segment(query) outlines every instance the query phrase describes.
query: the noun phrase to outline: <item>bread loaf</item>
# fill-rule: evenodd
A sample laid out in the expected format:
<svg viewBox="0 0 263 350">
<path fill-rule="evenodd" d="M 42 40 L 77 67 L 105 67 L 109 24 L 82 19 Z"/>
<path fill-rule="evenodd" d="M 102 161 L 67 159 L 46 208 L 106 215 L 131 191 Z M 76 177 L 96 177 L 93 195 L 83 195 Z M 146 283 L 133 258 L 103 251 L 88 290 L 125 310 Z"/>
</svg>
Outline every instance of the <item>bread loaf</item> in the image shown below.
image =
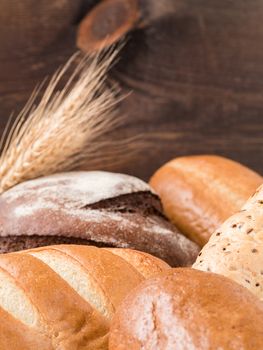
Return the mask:
<svg viewBox="0 0 263 350">
<path fill-rule="evenodd" d="M 102 246 L 132 248 L 148 252 L 165 260 L 173 266 L 189 265 L 194 262 L 199 250 L 195 244 L 186 238 L 164 217 L 159 199 L 147 184 L 136 178 L 127 175 L 104 172 L 73 172 L 59 174 L 28 181 L 14 187 L 0 196 L 0 248 L 2 252 L 7 252 L 40 246 L 64 243 L 85 244 L 95 244 Z"/>
<path fill-rule="evenodd" d="M 151 179 L 150 184 L 160 196 L 163 204 L 165 213 L 176 226 L 187 236 L 202 246 L 206 243 L 211 235 L 218 226 L 231 215 L 238 211 L 249 197 L 263 181 L 262 177 L 246 167 L 229 159 L 217 156 L 207 155 L 200 156 L 190 156 L 177 158 L 167 163 L 156 172 Z"/>
<path fill-rule="evenodd" d="M 25 349 L 37 349 L 86 350 L 107 349 L 108 339 L 109 323 L 116 309 L 127 293 L 145 279 L 136 267 L 138 261 L 134 264 L 128 262 L 128 256 L 130 251 L 134 261 L 137 254 L 143 265 L 143 254 L 126 250 L 124 259 L 108 250 L 94 247 L 70 245 L 62 245 L 41 248 L 20 252 L 0 255 L 0 332 L 0 349 L 10 350 Z M 147 264 L 147 276 L 156 276 L 156 265 L 159 271 L 170 269 L 168 265 L 153 257 L 151 264 Z M 151 259 L 151 255 L 145 255 L 148 263 Z"/>
<path fill-rule="evenodd" d="M 263 348 L 263 304 L 248 290 L 227 278 L 216 274 L 202 272 L 192 269 L 181 268 L 170 270 L 155 278 L 145 281 L 128 295 L 118 309 L 113 319 L 111 326 L 109 349 L 114 350 L 208 350 L 221 349 L 230 350 L 257 350 Z"/>
<path fill-rule="evenodd" d="M 208 242 L 200 253 L 196 262 L 193 267 L 200 270 L 209 271 L 224 275 L 234 280 L 247 288 L 257 296 L 263 300 L 263 184 L 247 202 L 240 211 L 231 217 L 220 227 L 216 230 Z"/>
</svg>

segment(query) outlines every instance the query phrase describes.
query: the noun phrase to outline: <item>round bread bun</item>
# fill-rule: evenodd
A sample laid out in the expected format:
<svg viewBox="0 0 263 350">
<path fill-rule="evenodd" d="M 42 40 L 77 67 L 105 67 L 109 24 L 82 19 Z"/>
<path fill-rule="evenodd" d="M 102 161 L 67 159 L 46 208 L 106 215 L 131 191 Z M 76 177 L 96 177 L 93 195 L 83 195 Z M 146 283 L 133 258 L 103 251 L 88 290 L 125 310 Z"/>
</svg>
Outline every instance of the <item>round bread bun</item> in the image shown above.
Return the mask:
<svg viewBox="0 0 263 350">
<path fill-rule="evenodd" d="M 254 350 L 263 349 L 263 303 L 245 288 L 225 277 L 215 274 L 203 272 L 188 268 L 179 268 L 170 270 L 155 278 L 143 282 L 128 295 L 118 309 L 112 321 L 109 344 L 109 350 L 198 350 L 226 349 L 231 350 Z"/>
<path fill-rule="evenodd" d="M 0 252 L 8 252 L 55 244 L 91 244 L 99 246 L 130 248 L 148 252 L 166 261 L 173 266 L 182 266 L 191 265 L 195 260 L 199 251 L 198 246 L 183 235 L 163 216 L 160 200 L 148 184 L 134 177 L 122 174 L 98 171 L 82 172 L 60 173 L 59 174 L 40 178 L 22 183 L 9 190 L 0 196 Z"/>
<path fill-rule="evenodd" d="M 230 216 L 239 210 L 246 201 L 263 182 L 263 178 L 253 171 L 239 163 L 223 157 L 211 155 L 201 155 L 199 156 L 189 156 L 177 158 L 167 163 L 156 172 L 150 180 L 150 184 L 161 198 L 165 213 L 174 224 L 189 238 L 202 246 L 206 244 L 213 232 Z"/>
</svg>

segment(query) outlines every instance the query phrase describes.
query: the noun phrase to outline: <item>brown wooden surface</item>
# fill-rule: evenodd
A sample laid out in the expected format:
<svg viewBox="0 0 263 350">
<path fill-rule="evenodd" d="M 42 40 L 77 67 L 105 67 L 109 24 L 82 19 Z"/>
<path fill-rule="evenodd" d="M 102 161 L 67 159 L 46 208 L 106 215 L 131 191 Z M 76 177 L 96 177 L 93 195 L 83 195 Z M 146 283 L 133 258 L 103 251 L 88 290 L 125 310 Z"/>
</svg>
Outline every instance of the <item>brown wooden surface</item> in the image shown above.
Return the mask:
<svg viewBox="0 0 263 350">
<path fill-rule="evenodd" d="M 122 102 L 121 111 L 130 117 L 122 135 L 133 135 L 143 132 L 155 134 L 153 147 L 141 158 L 124 168 L 115 170 L 126 171 L 147 179 L 155 169 L 166 161 L 178 155 L 204 153 L 215 153 L 227 156 L 242 162 L 263 173 L 263 2 L 259 0 L 160 0 L 140 0 L 142 14 L 142 25 L 130 34 L 128 42 L 121 52 L 121 59 L 111 75 L 118 80 L 125 91 L 134 91 L 131 95 Z M 35 85 L 49 75 L 76 50 L 76 32 L 78 23 L 96 1 L 68 0 L 0 0 L 0 128 L 2 131 L 11 112 L 17 113 L 25 103 Z"/>
</svg>

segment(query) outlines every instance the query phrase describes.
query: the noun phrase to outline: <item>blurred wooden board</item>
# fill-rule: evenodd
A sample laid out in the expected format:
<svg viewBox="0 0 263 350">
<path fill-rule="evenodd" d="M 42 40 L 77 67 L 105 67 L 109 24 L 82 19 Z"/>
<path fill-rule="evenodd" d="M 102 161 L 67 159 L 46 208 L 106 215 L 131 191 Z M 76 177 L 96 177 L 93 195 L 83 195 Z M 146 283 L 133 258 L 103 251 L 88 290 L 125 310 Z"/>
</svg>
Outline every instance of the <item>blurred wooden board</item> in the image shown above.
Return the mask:
<svg viewBox="0 0 263 350">
<path fill-rule="evenodd" d="M 146 22 L 144 28 L 138 29 L 129 35 L 128 42 L 121 52 L 121 59 L 112 72 L 112 77 L 120 83 L 124 91 L 133 91 L 122 103 L 121 112 L 129 116 L 129 121 L 123 131 L 123 135 L 131 136 L 142 132 L 155 134 L 153 148 L 124 168 L 115 170 L 125 171 L 147 179 L 157 167 L 173 157 L 188 154 L 211 153 L 221 154 L 242 162 L 263 173 L 263 18 L 263 2 L 259 0 L 241 0 L 237 1 L 221 0 L 163 0 L 159 2 L 165 11 L 156 10 L 156 0 L 140 0 L 146 3 Z M 36 2 L 32 0 L 0 0 L 0 128 L 2 131 L 11 112 L 18 113 L 28 98 L 35 85 L 49 75 L 75 51 L 75 38 L 77 26 L 80 19 L 96 1 L 44 0 Z"/>
</svg>

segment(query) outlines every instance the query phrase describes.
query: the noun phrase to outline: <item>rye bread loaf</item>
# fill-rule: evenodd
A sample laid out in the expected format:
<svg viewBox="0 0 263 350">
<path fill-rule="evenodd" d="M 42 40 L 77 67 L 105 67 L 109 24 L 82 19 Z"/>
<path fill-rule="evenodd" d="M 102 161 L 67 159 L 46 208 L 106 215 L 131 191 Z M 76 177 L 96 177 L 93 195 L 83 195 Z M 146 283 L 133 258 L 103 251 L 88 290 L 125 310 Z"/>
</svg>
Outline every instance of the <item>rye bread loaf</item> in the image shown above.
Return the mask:
<svg viewBox="0 0 263 350">
<path fill-rule="evenodd" d="M 167 163 L 156 172 L 151 179 L 150 184 L 159 195 L 163 204 L 165 213 L 174 224 L 188 237 L 202 246 L 206 243 L 215 230 L 220 225 L 231 215 L 238 211 L 246 201 L 263 182 L 263 178 L 258 174 L 241 164 L 226 158 L 212 155 L 200 155 L 198 156 L 187 156 L 177 158 Z"/>
<path fill-rule="evenodd" d="M 225 221 L 222 226 L 217 229 L 200 253 L 193 267 L 200 270 L 209 271 L 224 275 L 234 280 L 250 290 L 263 301 L 263 184 L 247 202 L 240 211 L 235 214 Z"/>
<path fill-rule="evenodd" d="M 122 302 L 113 319 L 111 326 L 109 350 L 216 350 L 257 350 L 263 348 L 263 303 L 245 288 L 225 277 L 215 274 L 203 272 L 188 268 L 179 268 L 170 270 L 155 278 L 147 280 L 134 289 Z"/>
<path fill-rule="evenodd" d="M 181 234 L 163 215 L 160 200 L 146 183 L 136 178 L 127 175 L 96 171 L 94 172 L 75 172 L 58 174 L 29 181 L 16 186 L 4 193 L 0 198 L 0 252 L 7 252 L 52 244 L 68 243 L 85 244 L 95 244 L 103 246 L 132 248 L 148 252 L 161 258 L 174 266 L 184 266 L 193 263 L 198 253 L 198 247 L 192 242 Z"/>
<path fill-rule="evenodd" d="M 156 268 L 160 272 L 169 269 L 168 265 L 149 255 L 145 256 L 147 263 L 144 263 L 144 253 L 129 250 L 125 250 L 126 259 L 122 258 L 117 254 L 105 249 L 87 246 L 66 245 L 43 247 L 38 249 L 0 255 L 0 350 L 29 350 L 33 349 L 46 350 L 108 350 L 108 335 L 110 321 L 116 309 L 128 293 L 145 279 L 143 275 L 138 268 L 141 263 L 140 270 L 149 276 L 156 276 Z"/>
</svg>

